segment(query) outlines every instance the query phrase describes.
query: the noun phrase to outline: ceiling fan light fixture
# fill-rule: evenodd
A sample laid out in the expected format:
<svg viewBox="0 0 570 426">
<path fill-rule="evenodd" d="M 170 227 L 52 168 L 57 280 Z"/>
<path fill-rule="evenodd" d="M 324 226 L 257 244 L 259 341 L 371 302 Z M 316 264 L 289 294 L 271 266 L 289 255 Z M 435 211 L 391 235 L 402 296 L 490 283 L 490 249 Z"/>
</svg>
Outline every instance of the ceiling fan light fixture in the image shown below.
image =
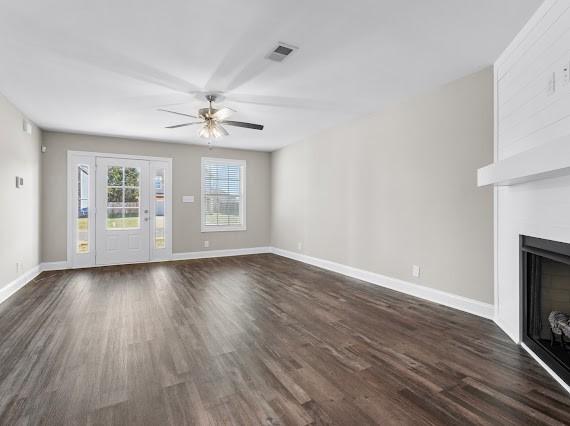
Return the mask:
<svg viewBox="0 0 570 426">
<path fill-rule="evenodd" d="M 228 133 L 226 132 L 225 132 L 221 129 L 215 124 L 208 123 L 201 128 L 199 132 L 199 136 L 203 138 L 210 139 L 218 139 L 226 135 Z"/>
<path fill-rule="evenodd" d="M 222 133 L 215 127 L 214 126 L 211 130 L 211 135 L 212 133 L 213 137 L 217 139 L 218 138 L 222 137 Z"/>
<path fill-rule="evenodd" d="M 199 134 L 200 137 L 209 139 L 211 137 L 210 134 L 209 130 L 207 126 L 205 126 L 200 129 Z"/>
<path fill-rule="evenodd" d="M 197 124 L 204 124 L 199 130 L 198 135 L 202 138 L 207 139 L 211 142 L 212 139 L 219 139 L 230 134 L 221 124 L 225 124 L 232 126 L 259 130 L 263 130 L 263 125 L 249 123 L 230 120 L 226 120 L 236 111 L 227 107 L 222 107 L 218 109 L 212 107 L 212 103 L 218 99 L 218 94 L 209 94 L 205 97 L 209 104 L 207 108 L 202 108 L 198 110 L 198 117 L 191 115 L 169 110 L 159 109 L 159 111 L 201 119 L 202 121 L 193 122 L 170 126 L 166 128 L 177 128 Z"/>
</svg>

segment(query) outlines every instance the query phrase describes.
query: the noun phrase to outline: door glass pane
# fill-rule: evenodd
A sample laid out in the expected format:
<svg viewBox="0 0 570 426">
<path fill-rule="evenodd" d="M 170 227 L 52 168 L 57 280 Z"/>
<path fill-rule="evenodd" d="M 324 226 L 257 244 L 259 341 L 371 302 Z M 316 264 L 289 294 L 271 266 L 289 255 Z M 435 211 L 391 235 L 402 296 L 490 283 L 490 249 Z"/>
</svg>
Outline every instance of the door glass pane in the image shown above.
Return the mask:
<svg viewBox="0 0 570 426">
<path fill-rule="evenodd" d="M 157 169 L 153 180 L 154 196 L 154 209 L 155 215 L 154 219 L 155 229 L 154 243 L 156 249 L 161 249 L 166 247 L 165 232 L 165 178 L 165 169 Z"/>
<path fill-rule="evenodd" d="M 139 207 L 139 189 L 137 188 L 126 188 L 125 191 L 125 207 Z"/>
<path fill-rule="evenodd" d="M 107 173 L 107 230 L 136 229 L 140 228 L 140 169 L 131 167 L 108 166 Z"/>
<path fill-rule="evenodd" d="M 108 167 L 108 186 L 122 186 L 123 184 L 123 168 L 118 166 L 111 166 L 113 167 Z"/>
<path fill-rule="evenodd" d="M 89 166 L 81 164 L 77 166 L 77 196 L 76 229 L 76 252 L 80 254 L 89 253 Z"/>
<path fill-rule="evenodd" d="M 110 207 L 115 207 L 122 208 L 123 206 L 123 188 L 108 188 L 108 200 L 107 198 L 108 203 L 107 206 Z"/>
<path fill-rule="evenodd" d="M 124 209 L 120 208 L 107 208 L 107 229 L 123 229 L 123 215 Z"/>
<path fill-rule="evenodd" d="M 136 168 L 128 168 L 128 166 L 125 170 L 125 186 L 138 187 L 139 185 L 139 170 Z"/>
<path fill-rule="evenodd" d="M 138 228 L 140 224 L 139 212 L 139 208 L 127 208 L 123 211 L 125 211 L 124 225 L 122 226 L 125 228 Z"/>
</svg>

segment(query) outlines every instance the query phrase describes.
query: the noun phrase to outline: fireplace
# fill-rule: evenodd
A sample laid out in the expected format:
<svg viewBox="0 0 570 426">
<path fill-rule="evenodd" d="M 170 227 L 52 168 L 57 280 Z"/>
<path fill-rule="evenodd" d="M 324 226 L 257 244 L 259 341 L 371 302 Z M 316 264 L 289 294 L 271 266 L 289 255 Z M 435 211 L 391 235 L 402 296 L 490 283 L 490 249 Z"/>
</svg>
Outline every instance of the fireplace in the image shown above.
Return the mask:
<svg viewBox="0 0 570 426">
<path fill-rule="evenodd" d="M 570 384 L 570 244 L 525 236 L 520 236 L 521 258 L 521 285 L 522 339 L 524 343 L 566 382 Z"/>
</svg>

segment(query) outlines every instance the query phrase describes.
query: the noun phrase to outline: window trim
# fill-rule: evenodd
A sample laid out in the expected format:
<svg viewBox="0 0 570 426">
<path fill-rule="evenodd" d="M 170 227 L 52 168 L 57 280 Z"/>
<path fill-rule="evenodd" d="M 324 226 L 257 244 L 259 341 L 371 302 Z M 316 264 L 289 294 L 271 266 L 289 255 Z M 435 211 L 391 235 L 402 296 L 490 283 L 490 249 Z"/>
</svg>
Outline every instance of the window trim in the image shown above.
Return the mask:
<svg viewBox="0 0 570 426">
<path fill-rule="evenodd" d="M 200 180 L 201 192 L 201 232 L 216 232 L 239 231 L 247 231 L 246 220 L 246 168 L 246 160 L 241 160 L 221 158 L 203 157 L 201 159 L 201 176 Z M 239 165 L 241 169 L 240 190 L 240 207 L 241 225 L 205 225 L 205 217 L 206 213 L 205 208 L 205 166 L 208 163 L 215 163 L 222 164 Z"/>
</svg>

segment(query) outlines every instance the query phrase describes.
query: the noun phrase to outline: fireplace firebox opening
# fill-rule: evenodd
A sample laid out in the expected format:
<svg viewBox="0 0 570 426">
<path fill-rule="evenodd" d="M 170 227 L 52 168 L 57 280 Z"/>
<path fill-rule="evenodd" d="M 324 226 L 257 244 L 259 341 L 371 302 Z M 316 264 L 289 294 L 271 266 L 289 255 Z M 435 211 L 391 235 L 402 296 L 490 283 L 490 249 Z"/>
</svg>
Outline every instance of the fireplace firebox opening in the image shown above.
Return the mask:
<svg viewBox="0 0 570 426">
<path fill-rule="evenodd" d="M 522 340 L 533 352 L 566 382 L 570 385 L 570 244 L 521 235 L 520 240 L 521 278 L 521 306 Z"/>
</svg>

